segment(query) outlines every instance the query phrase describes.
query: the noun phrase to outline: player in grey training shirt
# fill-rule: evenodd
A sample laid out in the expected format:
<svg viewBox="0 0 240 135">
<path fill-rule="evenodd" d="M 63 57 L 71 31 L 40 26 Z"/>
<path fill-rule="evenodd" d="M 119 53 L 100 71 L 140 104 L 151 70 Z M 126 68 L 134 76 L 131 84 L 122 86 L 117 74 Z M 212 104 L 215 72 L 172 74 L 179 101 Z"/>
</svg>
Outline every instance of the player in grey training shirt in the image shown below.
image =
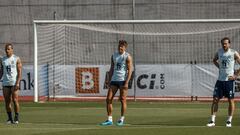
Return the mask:
<svg viewBox="0 0 240 135">
<path fill-rule="evenodd" d="M 234 98 L 235 86 L 234 86 L 236 78 L 240 73 L 240 69 L 236 70 L 235 74 L 234 71 L 234 67 L 235 61 L 239 63 L 240 63 L 240 57 L 238 52 L 230 48 L 230 39 L 226 37 L 221 40 L 222 48 L 218 50 L 218 51 L 215 55 L 213 62 L 215 65 L 219 70 L 219 74 L 217 82 L 216 82 L 213 94 L 213 100 L 211 110 L 211 119 L 207 125 L 208 127 L 212 127 L 215 126 L 215 120 L 216 114 L 218 110 L 218 104 L 220 99 L 224 97 L 228 98 L 229 105 L 228 110 L 228 118 L 226 122 L 226 127 L 231 127 L 232 125 L 231 124 L 234 111 L 235 107 Z"/>
<path fill-rule="evenodd" d="M 7 43 L 5 46 L 5 48 L 6 56 L 5 56 L 1 59 L 0 73 L 0 79 L 1 77 L 3 81 L 2 86 L 3 84 L 3 92 L 5 104 L 5 106 L 7 113 L 8 117 L 7 124 L 18 124 L 19 120 L 19 112 L 18 93 L 20 85 L 20 81 L 22 74 L 22 66 L 20 58 L 13 54 L 13 46 L 11 43 Z M 13 121 L 12 114 L 12 110 L 11 103 L 13 100 L 15 115 L 15 116 Z"/>
<path fill-rule="evenodd" d="M 115 95 L 119 88 L 120 92 L 120 99 L 119 99 L 121 102 L 121 116 L 119 120 L 118 120 L 116 124 L 119 126 L 123 125 L 124 121 L 124 115 L 126 111 L 127 105 L 126 97 L 127 97 L 128 88 L 128 84 L 131 78 L 132 70 L 133 69 L 132 62 L 132 58 L 129 53 L 126 52 L 126 49 L 128 45 L 126 41 L 124 40 L 120 40 L 119 43 L 118 48 L 118 52 L 116 52 L 112 55 L 111 60 L 111 65 L 107 82 L 106 82 L 109 87 L 109 88 L 106 100 L 106 106 L 108 118 L 105 122 L 101 123 L 101 125 L 111 125 L 113 124 L 112 113 L 113 108 L 112 106 L 112 102 Z"/>
</svg>

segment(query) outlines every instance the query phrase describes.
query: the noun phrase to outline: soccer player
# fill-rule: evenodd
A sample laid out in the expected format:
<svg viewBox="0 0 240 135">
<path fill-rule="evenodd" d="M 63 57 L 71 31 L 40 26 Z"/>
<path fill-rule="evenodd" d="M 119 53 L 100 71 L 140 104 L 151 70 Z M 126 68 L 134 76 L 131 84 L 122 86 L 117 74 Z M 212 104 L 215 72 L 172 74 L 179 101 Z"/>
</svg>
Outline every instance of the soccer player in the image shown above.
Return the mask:
<svg viewBox="0 0 240 135">
<path fill-rule="evenodd" d="M 240 57 L 238 52 L 230 48 L 230 39 L 226 37 L 221 40 L 221 42 L 222 46 L 215 55 L 213 61 L 213 62 L 218 69 L 219 67 L 219 74 L 217 82 L 216 82 L 213 94 L 213 100 L 211 108 L 211 118 L 208 124 L 206 125 L 209 127 L 214 127 L 215 125 L 215 120 L 216 114 L 218 110 L 218 105 L 219 101 L 223 96 L 227 98 L 228 98 L 229 105 L 228 110 L 228 117 L 226 123 L 226 127 L 231 127 L 232 125 L 231 124 L 234 111 L 235 107 L 234 98 L 235 87 L 234 85 L 238 75 L 240 74 L 240 69 L 236 70 L 235 74 L 234 71 L 234 65 L 235 61 L 239 63 L 240 63 Z"/>
<path fill-rule="evenodd" d="M 111 60 L 111 66 L 110 68 L 108 80 L 106 82 L 109 87 L 107 96 L 106 101 L 106 106 L 108 118 L 105 122 L 101 123 L 101 125 L 111 125 L 113 124 L 112 111 L 113 109 L 112 102 L 115 95 L 119 88 L 120 92 L 120 96 L 119 99 L 121 103 L 121 116 L 119 120 L 118 120 L 116 124 L 119 126 L 123 125 L 124 123 L 124 115 L 126 111 L 127 105 L 126 96 L 127 98 L 128 88 L 128 84 L 130 80 L 133 68 L 132 63 L 132 58 L 129 53 L 126 52 L 127 47 L 128 45 L 126 41 L 124 40 L 120 40 L 119 43 L 118 48 L 118 52 L 116 52 L 112 55 Z"/>
<path fill-rule="evenodd" d="M 7 124 L 18 124 L 19 122 L 19 109 L 18 96 L 18 92 L 20 84 L 20 80 L 22 75 L 22 66 L 20 58 L 13 54 L 13 46 L 11 43 L 6 43 L 5 46 L 6 57 L 5 55 L 1 60 L 0 73 L 0 78 L 2 78 L 3 82 L 2 81 L 4 99 L 5 101 L 5 106 L 8 117 Z M 14 119 L 13 121 L 12 114 L 12 110 L 11 103 L 13 100 L 15 115 Z"/>
</svg>

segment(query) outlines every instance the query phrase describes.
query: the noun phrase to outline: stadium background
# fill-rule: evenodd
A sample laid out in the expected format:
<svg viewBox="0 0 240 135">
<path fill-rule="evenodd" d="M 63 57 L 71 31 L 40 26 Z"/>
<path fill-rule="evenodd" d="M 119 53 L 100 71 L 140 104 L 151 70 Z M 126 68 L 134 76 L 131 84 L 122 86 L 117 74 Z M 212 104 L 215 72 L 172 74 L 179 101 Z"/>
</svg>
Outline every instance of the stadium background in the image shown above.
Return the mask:
<svg viewBox="0 0 240 135">
<path fill-rule="evenodd" d="M 41 103 L 21 102 L 20 125 L 5 125 L 7 117 L 5 114 L 4 102 L 0 102 L 0 129 L 1 135 L 35 135 L 45 134 L 58 135 L 74 135 L 78 134 L 85 135 L 130 135 L 154 135 L 158 134 L 169 135 L 204 135 L 202 134 L 214 135 L 239 134 L 240 117 L 238 108 L 239 104 L 237 104 L 236 114 L 234 115 L 233 126 L 231 129 L 226 129 L 225 125 L 228 109 L 228 103 L 219 104 L 219 112 L 217 118 L 217 126 L 214 128 L 206 128 L 205 126 L 208 121 L 210 113 L 210 108 L 211 104 L 208 102 L 128 102 L 128 109 L 126 117 L 126 125 L 123 127 L 112 126 L 108 127 L 102 127 L 97 125 L 106 118 L 105 102 L 49 102 Z M 20 56 L 24 65 L 28 65 L 33 66 L 33 20 L 54 20 L 54 12 L 56 12 L 56 19 L 63 20 L 63 19 L 72 20 L 97 20 L 101 19 L 112 20 L 128 20 L 137 19 L 141 20 L 150 19 L 210 19 L 233 19 L 240 18 L 240 0 L 135 0 L 135 17 L 133 17 L 133 8 L 131 0 L 0 0 L 0 55 L 4 54 L 3 48 L 5 42 L 13 42 L 15 46 L 15 50 L 16 55 Z M 120 110 L 120 103 L 114 101 L 114 121 L 117 121 Z M 27 82 L 31 82 L 32 76 L 26 73 Z"/>
<path fill-rule="evenodd" d="M 54 12 L 56 12 L 56 19 L 61 20 L 67 19 L 68 20 L 130 20 L 134 19 L 138 20 L 177 19 L 234 19 L 240 17 L 240 1 L 236 0 L 182 0 L 135 0 L 135 17 L 133 17 L 133 6 L 131 0 L 57 0 L 0 0 L 0 38 L 1 49 L 5 42 L 13 42 L 15 45 L 16 54 L 22 57 L 23 64 L 33 65 L 33 20 L 54 20 Z"/>
<path fill-rule="evenodd" d="M 55 20 L 53 19 L 62 20 L 134 20 L 151 20 L 174 19 L 232 19 L 239 18 L 240 8 L 239 10 L 240 2 L 237 0 L 213 0 L 209 1 L 205 0 L 156 0 L 135 0 L 135 4 L 133 6 L 133 1 L 125 0 L 103 0 L 99 1 L 95 0 L 79 0 L 43 0 L 39 1 L 29 0 L 14 0 L 10 1 L 2 0 L 0 2 L 1 9 L 0 15 L 2 19 L 0 21 L 0 47 L 4 48 L 4 42 L 11 42 L 15 45 L 16 55 L 20 56 L 24 65 L 33 65 L 33 20 Z M 1 48 L 1 53 L 5 53 L 2 50 Z"/>
</svg>

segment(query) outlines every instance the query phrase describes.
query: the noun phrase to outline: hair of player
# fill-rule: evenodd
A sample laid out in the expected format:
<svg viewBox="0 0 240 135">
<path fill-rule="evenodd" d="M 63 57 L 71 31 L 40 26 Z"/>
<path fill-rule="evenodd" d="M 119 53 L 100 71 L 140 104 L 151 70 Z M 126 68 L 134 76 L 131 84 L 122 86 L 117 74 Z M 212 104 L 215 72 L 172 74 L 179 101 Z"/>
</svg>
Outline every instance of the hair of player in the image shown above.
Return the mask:
<svg viewBox="0 0 240 135">
<path fill-rule="evenodd" d="M 8 48 L 10 45 L 13 50 L 13 46 L 12 43 L 6 43 L 5 46 L 5 48 Z"/>
<path fill-rule="evenodd" d="M 119 45 L 124 45 L 126 48 L 128 45 L 127 41 L 123 40 L 119 40 Z"/>
<path fill-rule="evenodd" d="M 223 44 L 225 40 L 228 40 L 228 44 L 229 43 L 231 42 L 229 38 L 228 37 L 224 37 L 221 41 L 221 44 Z"/>
</svg>

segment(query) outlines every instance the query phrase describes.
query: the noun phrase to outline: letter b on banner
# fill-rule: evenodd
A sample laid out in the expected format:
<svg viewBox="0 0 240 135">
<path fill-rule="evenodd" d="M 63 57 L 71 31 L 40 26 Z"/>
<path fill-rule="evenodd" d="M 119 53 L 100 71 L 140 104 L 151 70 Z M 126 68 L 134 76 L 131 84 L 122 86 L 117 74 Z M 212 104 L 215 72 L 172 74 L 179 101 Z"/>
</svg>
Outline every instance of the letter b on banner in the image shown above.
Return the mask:
<svg viewBox="0 0 240 135">
<path fill-rule="evenodd" d="M 79 67 L 75 69 L 76 86 L 76 93 L 99 93 L 99 69 L 97 68 L 81 68 Z"/>
<path fill-rule="evenodd" d="M 82 89 L 90 89 L 94 88 L 93 74 L 90 72 L 83 72 L 81 73 L 82 79 Z"/>
</svg>

